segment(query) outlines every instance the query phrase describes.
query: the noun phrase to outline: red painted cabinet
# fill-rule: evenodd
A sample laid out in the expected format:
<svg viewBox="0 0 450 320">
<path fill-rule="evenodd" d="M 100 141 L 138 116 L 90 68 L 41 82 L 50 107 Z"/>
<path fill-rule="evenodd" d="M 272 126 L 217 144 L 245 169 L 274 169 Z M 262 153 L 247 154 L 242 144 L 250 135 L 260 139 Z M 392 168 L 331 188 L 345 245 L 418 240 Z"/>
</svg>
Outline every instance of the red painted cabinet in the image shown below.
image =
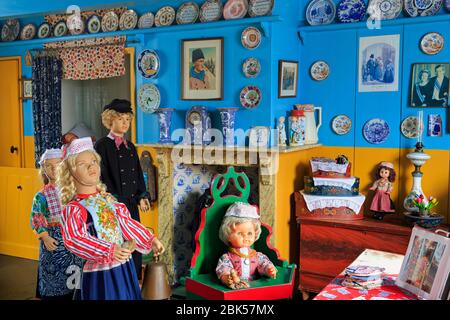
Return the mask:
<svg viewBox="0 0 450 320">
<path fill-rule="evenodd" d="M 371 249 L 391 252 L 405 255 L 412 229 L 399 220 L 385 218 L 386 221 L 378 221 L 366 217 L 362 220 L 354 221 L 340 221 L 313 219 L 297 216 L 297 221 L 300 225 L 300 243 L 299 248 L 300 252 L 299 265 L 299 289 L 308 292 L 318 292 L 326 286 L 333 278 L 339 274 L 366 249 Z"/>
</svg>

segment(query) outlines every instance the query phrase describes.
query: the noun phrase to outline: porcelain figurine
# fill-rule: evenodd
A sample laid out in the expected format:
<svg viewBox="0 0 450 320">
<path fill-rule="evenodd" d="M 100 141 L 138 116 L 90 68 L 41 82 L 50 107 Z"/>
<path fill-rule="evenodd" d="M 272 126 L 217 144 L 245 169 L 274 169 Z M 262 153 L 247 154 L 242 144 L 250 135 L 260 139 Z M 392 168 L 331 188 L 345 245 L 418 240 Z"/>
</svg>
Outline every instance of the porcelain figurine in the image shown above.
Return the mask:
<svg viewBox="0 0 450 320">
<path fill-rule="evenodd" d="M 286 138 L 285 120 L 285 116 L 284 118 L 283 116 L 278 119 L 278 124 L 277 129 L 278 127 L 279 140 L 278 142 L 280 146 L 285 146 L 286 144 Z"/>
<path fill-rule="evenodd" d="M 393 190 L 393 182 L 395 181 L 396 173 L 393 164 L 389 162 L 381 162 L 378 166 L 376 170 L 376 176 L 377 180 L 373 184 L 370 190 L 375 191 L 375 195 L 374 196 L 371 204 L 370 209 L 374 214 L 374 218 L 381 220 L 383 219 L 385 214 L 389 214 L 395 212 L 394 204 L 390 197 Z"/>
</svg>

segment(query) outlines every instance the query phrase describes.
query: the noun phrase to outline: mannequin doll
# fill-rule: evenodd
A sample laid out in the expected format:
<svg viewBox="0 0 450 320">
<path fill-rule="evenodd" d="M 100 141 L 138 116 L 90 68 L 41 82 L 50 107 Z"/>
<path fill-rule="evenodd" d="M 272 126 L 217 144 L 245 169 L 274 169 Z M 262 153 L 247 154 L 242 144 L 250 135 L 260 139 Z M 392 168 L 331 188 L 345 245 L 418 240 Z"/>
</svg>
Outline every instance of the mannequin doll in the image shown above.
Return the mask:
<svg viewBox="0 0 450 320">
<path fill-rule="evenodd" d="M 257 274 L 275 278 L 277 272 L 276 268 L 266 255 L 255 251 L 251 247 L 261 234 L 261 224 L 259 216 L 255 207 L 249 204 L 240 202 L 236 202 L 228 208 L 221 225 L 219 232 L 219 237 L 229 248 L 229 252 L 220 257 L 216 270 L 216 274 L 223 284 L 232 289 L 240 289 L 249 287 L 249 281 L 253 280 Z"/>
<path fill-rule="evenodd" d="M 370 189 L 376 192 L 371 203 L 370 210 L 374 212 L 374 218 L 381 220 L 383 219 L 385 214 L 387 214 L 395 212 L 394 206 L 390 196 L 393 190 L 393 183 L 395 180 L 396 172 L 395 172 L 393 164 L 389 162 L 381 162 L 378 166 L 376 170 L 376 180 Z"/>
<path fill-rule="evenodd" d="M 101 180 L 106 185 L 107 191 L 113 195 L 120 202 L 125 204 L 129 211 L 133 219 L 139 222 L 140 219 L 138 207 L 144 212 L 149 211 L 150 207 L 149 198 L 149 194 L 146 189 L 145 182 L 142 170 L 136 148 L 132 142 L 125 139 L 124 136 L 129 129 L 133 115 L 130 102 L 126 100 L 114 99 L 111 103 L 105 106 L 102 115 L 102 122 L 105 127 L 111 131 L 107 136 L 102 138 L 96 142 L 95 149 L 101 157 Z M 142 278 L 142 257 L 140 253 L 134 252 L 133 258 L 138 279 Z"/>
<path fill-rule="evenodd" d="M 45 186 L 36 194 L 33 200 L 30 221 L 33 230 L 40 242 L 40 248 L 38 270 L 38 276 L 36 294 L 37 298 L 53 300 L 60 299 L 66 299 L 71 300 L 74 294 L 75 288 L 79 283 L 82 266 L 82 259 L 74 255 L 65 248 L 62 237 L 60 228 L 61 222 L 61 207 L 57 188 L 55 187 L 56 171 L 56 167 L 61 161 L 62 153 L 60 149 L 48 149 L 42 155 L 39 162 L 40 166 L 40 174 Z"/>
<path fill-rule="evenodd" d="M 74 140 L 65 151 L 64 159 L 58 168 L 57 177 L 57 183 L 61 191 L 61 202 L 65 206 L 63 210 L 63 237 L 65 246 L 75 254 L 86 260 L 83 270 L 80 296 L 82 300 L 140 300 L 141 296 L 139 285 L 131 255 L 134 249 L 147 255 L 152 249 L 156 257 L 164 252 L 164 248 L 160 241 L 145 228 L 142 224 L 131 218 L 130 213 L 125 205 L 117 201 L 113 196 L 105 192 L 106 188 L 100 181 L 100 158 L 93 148 L 92 140 L 88 137 Z"/>
</svg>

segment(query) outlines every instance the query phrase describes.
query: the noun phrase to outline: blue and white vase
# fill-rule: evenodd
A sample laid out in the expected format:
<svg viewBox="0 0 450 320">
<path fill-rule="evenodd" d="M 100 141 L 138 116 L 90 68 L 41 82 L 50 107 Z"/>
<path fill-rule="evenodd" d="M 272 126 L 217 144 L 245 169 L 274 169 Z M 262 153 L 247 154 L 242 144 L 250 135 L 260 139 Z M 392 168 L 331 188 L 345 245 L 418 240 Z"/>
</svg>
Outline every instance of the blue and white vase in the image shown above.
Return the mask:
<svg viewBox="0 0 450 320">
<path fill-rule="evenodd" d="M 234 146 L 234 139 L 235 119 L 236 111 L 240 109 L 238 108 L 218 108 L 218 109 L 220 113 L 222 125 L 222 131 L 224 139 L 224 145 L 227 146 Z"/>
<path fill-rule="evenodd" d="M 164 144 L 171 143 L 171 136 L 170 132 L 171 118 L 172 112 L 175 108 L 159 108 L 157 114 L 158 114 L 159 128 L 159 143 Z"/>
</svg>

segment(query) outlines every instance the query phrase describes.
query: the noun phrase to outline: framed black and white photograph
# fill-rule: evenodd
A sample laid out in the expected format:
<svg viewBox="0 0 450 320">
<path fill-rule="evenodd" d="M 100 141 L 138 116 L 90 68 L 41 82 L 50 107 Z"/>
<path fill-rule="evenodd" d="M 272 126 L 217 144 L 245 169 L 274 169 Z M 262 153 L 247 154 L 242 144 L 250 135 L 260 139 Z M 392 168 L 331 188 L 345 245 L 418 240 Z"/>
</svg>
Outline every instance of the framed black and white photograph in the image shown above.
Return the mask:
<svg viewBox="0 0 450 320">
<path fill-rule="evenodd" d="M 294 61 L 280 60 L 279 63 L 279 71 L 278 88 L 279 86 L 278 95 L 279 98 L 296 97 L 297 95 L 298 68 L 298 62 Z"/>
<path fill-rule="evenodd" d="M 32 79 L 22 79 L 22 99 L 32 99 Z"/>
<path fill-rule="evenodd" d="M 359 43 L 359 71 L 358 76 L 359 92 L 371 92 L 394 91 L 398 91 L 400 44 L 400 35 L 393 35 L 366 37 L 361 37 Z"/>
<path fill-rule="evenodd" d="M 449 82 L 450 74 L 450 63 L 418 63 L 413 65 L 412 70 L 412 75 L 410 93 L 410 105 L 413 107 L 447 107 L 449 102 L 450 86 Z"/>
<path fill-rule="evenodd" d="M 207 38 L 205 39 L 196 39 L 182 40 L 181 52 L 182 80 L 181 86 L 182 88 L 182 100 L 219 100 L 223 99 L 223 63 L 224 59 L 223 54 L 223 48 L 224 38 Z"/>
</svg>

